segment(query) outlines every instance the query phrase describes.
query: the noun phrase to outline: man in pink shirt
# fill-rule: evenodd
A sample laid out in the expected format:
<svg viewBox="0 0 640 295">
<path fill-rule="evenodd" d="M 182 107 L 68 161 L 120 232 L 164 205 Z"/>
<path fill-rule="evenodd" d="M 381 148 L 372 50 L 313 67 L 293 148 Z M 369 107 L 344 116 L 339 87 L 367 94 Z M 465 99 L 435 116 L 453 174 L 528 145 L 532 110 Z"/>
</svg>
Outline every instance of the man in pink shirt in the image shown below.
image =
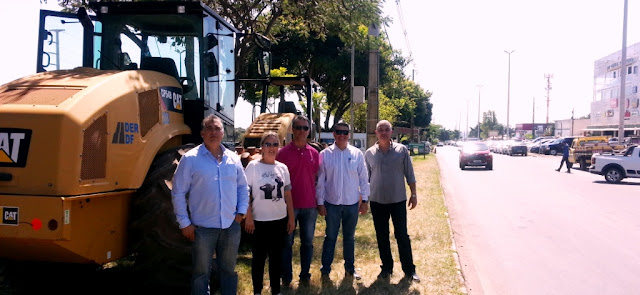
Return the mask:
<svg viewBox="0 0 640 295">
<path fill-rule="evenodd" d="M 277 155 L 276 160 L 285 164 L 289 169 L 291 181 L 291 188 L 296 225 L 300 225 L 300 255 L 301 271 L 299 275 L 301 284 L 308 284 L 311 276 L 309 272 L 313 251 L 313 240 L 317 216 L 315 182 L 320 163 L 319 152 L 306 143 L 310 128 L 308 120 L 302 116 L 296 116 L 292 123 L 293 141 L 281 149 Z M 289 286 L 292 280 L 292 247 L 296 230 L 288 236 L 288 240 L 283 251 L 283 267 L 282 280 L 285 287 Z"/>
</svg>

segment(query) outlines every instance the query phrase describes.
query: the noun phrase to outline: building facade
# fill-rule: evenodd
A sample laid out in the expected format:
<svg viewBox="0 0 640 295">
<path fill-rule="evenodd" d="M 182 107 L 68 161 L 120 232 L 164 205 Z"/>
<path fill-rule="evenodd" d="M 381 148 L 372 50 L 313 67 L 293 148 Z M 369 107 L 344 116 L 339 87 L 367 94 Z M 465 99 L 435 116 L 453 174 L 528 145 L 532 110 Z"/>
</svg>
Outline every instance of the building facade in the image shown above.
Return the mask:
<svg viewBox="0 0 640 295">
<path fill-rule="evenodd" d="M 541 136 L 547 136 L 552 135 L 552 130 L 553 124 L 551 123 L 547 124 L 543 123 L 524 123 L 522 124 L 516 124 L 515 129 L 515 137 L 520 138 L 524 138 L 526 134 L 532 134 L 533 138 Z"/>
<path fill-rule="evenodd" d="M 588 126 L 590 125 L 591 121 L 590 119 L 566 119 L 562 120 L 555 120 L 555 128 L 554 135 L 558 137 L 573 136 L 585 136 L 591 134 L 587 130 Z"/>
<path fill-rule="evenodd" d="M 640 42 L 627 47 L 627 58 L 625 68 L 621 68 L 622 62 L 622 53 L 619 51 L 595 61 L 594 66 L 594 80 L 593 99 L 591 106 L 590 125 L 584 130 L 591 134 L 596 135 L 600 135 L 617 136 L 620 115 L 624 116 L 624 122 L 625 136 L 635 135 L 640 134 L 640 96 L 638 93 L 638 87 L 640 84 L 639 62 L 640 56 Z M 620 101 L 620 75 L 621 71 L 626 71 L 625 86 L 625 97 L 624 101 Z M 625 110 L 624 114 L 620 114 L 620 103 L 625 103 Z"/>
</svg>

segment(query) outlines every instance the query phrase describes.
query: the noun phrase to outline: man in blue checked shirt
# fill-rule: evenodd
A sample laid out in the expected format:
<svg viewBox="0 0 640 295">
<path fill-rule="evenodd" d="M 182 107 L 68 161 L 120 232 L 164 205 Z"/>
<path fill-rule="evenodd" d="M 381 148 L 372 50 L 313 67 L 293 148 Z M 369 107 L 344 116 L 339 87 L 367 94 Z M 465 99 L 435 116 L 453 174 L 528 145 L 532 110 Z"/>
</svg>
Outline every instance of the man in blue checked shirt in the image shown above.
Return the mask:
<svg viewBox="0 0 640 295">
<path fill-rule="evenodd" d="M 333 134 L 336 142 L 324 150 L 320 154 L 321 161 L 316 189 L 318 213 L 326 219 L 326 233 L 322 251 L 322 266 L 321 271 L 323 280 L 328 279 L 334 257 L 335 246 L 339 230 L 342 223 L 344 265 L 346 274 L 360 281 L 361 277 L 356 271 L 354 265 L 355 231 L 358 219 L 358 212 L 366 214 L 368 210 L 367 204 L 369 193 L 368 173 L 362 152 L 357 148 L 348 143 L 350 128 L 348 124 L 340 122 L 335 125 Z"/>
<path fill-rule="evenodd" d="M 213 253 L 216 253 L 222 295 L 237 293 L 237 275 L 235 269 L 241 234 L 240 223 L 247 212 L 249 199 L 247 182 L 242 164 L 235 152 L 227 149 L 221 144 L 224 134 L 223 124 L 220 118 L 210 115 L 203 120 L 201 135 L 204 143 L 187 152 L 180 161 L 173 179 L 172 200 L 179 227 L 186 238 L 194 242 L 192 248 L 193 266 L 191 294 L 209 294 L 209 280 Z"/>
</svg>

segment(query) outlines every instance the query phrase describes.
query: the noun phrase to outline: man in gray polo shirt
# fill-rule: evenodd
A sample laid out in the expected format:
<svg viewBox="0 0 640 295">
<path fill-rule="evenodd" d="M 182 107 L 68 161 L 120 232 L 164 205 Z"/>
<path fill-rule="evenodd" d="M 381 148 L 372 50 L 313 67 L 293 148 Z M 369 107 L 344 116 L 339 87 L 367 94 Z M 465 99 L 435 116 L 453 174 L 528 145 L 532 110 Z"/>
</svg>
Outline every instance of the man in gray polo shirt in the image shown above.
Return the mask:
<svg viewBox="0 0 640 295">
<path fill-rule="evenodd" d="M 393 259 L 390 248 L 389 227 L 389 218 L 393 221 L 395 236 L 398 246 L 401 264 L 406 279 L 419 282 L 420 278 L 416 273 L 412 255 L 411 242 L 407 230 L 407 213 L 405 205 L 406 198 L 405 177 L 412 193 L 406 206 L 413 210 L 417 205 L 416 181 L 410 156 L 406 146 L 391 141 L 392 127 L 390 121 L 382 120 L 377 123 L 375 133 L 379 141 L 365 152 L 365 160 L 369 174 L 371 211 L 373 218 L 379 252 L 382 263 L 381 272 L 378 277 L 382 279 L 388 279 L 393 271 Z"/>
</svg>

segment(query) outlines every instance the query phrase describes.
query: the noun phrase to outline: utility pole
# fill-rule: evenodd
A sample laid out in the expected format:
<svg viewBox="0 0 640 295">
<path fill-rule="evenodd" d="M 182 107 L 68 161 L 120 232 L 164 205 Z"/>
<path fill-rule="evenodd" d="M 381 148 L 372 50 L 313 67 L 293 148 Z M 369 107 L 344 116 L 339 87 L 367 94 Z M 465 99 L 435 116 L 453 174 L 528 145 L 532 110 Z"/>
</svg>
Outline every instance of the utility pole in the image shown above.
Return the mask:
<svg viewBox="0 0 640 295">
<path fill-rule="evenodd" d="M 350 87 L 351 91 L 350 100 L 351 100 L 350 107 L 350 116 L 351 120 L 350 121 L 351 129 L 355 131 L 354 127 L 355 117 L 354 91 L 354 87 L 355 57 L 355 46 L 356 45 L 352 44 L 351 51 L 351 68 Z M 353 146 L 355 144 L 354 139 L 355 141 L 355 137 L 352 133 L 350 142 Z"/>
<path fill-rule="evenodd" d="M 506 130 L 505 135 L 506 133 L 506 139 L 510 139 L 509 122 L 510 101 L 510 68 L 511 68 L 510 64 L 510 60 L 511 54 L 516 50 L 508 51 L 503 51 L 508 54 L 508 86 L 507 105 L 507 117 Z"/>
<path fill-rule="evenodd" d="M 466 117 L 466 123 L 465 136 L 464 141 L 467 141 L 469 131 L 468 120 L 468 111 L 469 103 L 469 99 L 467 99 L 466 102 L 467 102 L 466 107 L 467 114 Z"/>
<path fill-rule="evenodd" d="M 477 130 L 478 136 L 478 140 L 480 140 L 481 131 L 480 124 L 480 90 L 483 85 L 477 85 L 478 89 L 478 125 Z"/>
<path fill-rule="evenodd" d="M 546 120 L 546 124 L 549 124 L 549 111 L 550 93 L 551 88 L 552 90 L 551 84 L 551 80 L 549 79 L 553 78 L 553 74 L 545 74 L 545 78 L 547 81 L 547 85 L 545 89 L 547 92 L 547 107 Z"/>
<path fill-rule="evenodd" d="M 569 136 L 573 136 L 574 134 L 574 109 L 572 109 L 571 124 L 571 135 Z"/>
<path fill-rule="evenodd" d="M 367 116 L 366 124 L 367 140 L 367 148 L 372 146 L 376 141 L 375 131 L 379 116 L 379 50 L 376 48 L 369 48 L 369 62 L 368 93 Z M 379 24 L 371 24 L 369 27 L 369 36 L 374 37 L 378 37 L 379 33 Z M 369 46 L 374 46 L 372 41 Z"/>
<path fill-rule="evenodd" d="M 532 134 L 534 140 L 536 137 L 535 130 L 536 132 L 535 123 L 535 97 L 533 97 L 533 106 L 532 115 Z"/>
<path fill-rule="evenodd" d="M 619 143 L 624 143 L 624 124 L 626 100 L 625 98 L 626 90 L 626 82 L 625 82 L 627 70 L 626 62 L 627 56 L 627 6 L 627 0 L 624 0 L 624 10 L 623 29 L 623 33 L 622 56 L 620 72 L 620 85 L 619 108 L 619 122 L 618 131 Z"/>
</svg>

